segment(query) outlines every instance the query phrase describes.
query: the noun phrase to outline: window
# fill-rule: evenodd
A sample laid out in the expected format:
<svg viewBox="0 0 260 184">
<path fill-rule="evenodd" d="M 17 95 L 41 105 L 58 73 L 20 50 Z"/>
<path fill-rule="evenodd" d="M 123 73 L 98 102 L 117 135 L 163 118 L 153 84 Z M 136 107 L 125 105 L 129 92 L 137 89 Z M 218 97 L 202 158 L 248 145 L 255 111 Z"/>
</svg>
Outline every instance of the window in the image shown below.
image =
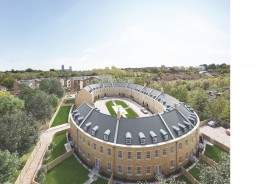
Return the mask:
<svg viewBox="0 0 260 184">
<path fill-rule="evenodd" d="M 93 148 L 96 152 L 96 145 L 97 144 L 93 143 Z"/>
<path fill-rule="evenodd" d="M 182 148 L 182 143 L 179 143 L 179 150 L 183 149 Z"/>
<path fill-rule="evenodd" d="M 188 146 L 188 140 L 185 141 L 185 146 Z"/>
<path fill-rule="evenodd" d="M 104 135 L 104 140 L 108 141 L 106 140 L 108 140 L 108 135 Z"/>
<path fill-rule="evenodd" d="M 131 138 L 127 138 L 126 140 L 126 144 L 131 144 Z"/>
<path fill-rule="evenodd" d="M 153 143 L 157 143 L 157 137 L 154 137 L 153 139 Z"/>
<path fill-rule="evenodd" d="M 146 159 L 149 160 L 150 158 L 150 151 L 147 151 L 146 154 Z"/>
<path fill-rule="evenodd" d="M 141 152 L 137 152 L 137 160 L 141 160 Z"/>
<path fill-rule="evenodd" d="M 87 141 L 88 147 L 90 147 L 90 141 L 89 140 Z"/>
<path fill-rule="evenodd" d="M 127 159 L 130 160 L 132 159 L 132 152 L 127 152 Z"/>
<path fill-rule="evenodd" d="M 118 174 L 122 174 L 122 166 L 120 165 L 118 165 L 117 171 L 118 169 Z"/>
<path fill-rule="evenodd" d="M 107 171 L 111 171 L 112 167 L 111 163 L 107 163 Z"/>
<path fill-rule="evenodd" d="M 188 158 L 188 151 L 185 155 L 185 160 L 189 159 Z"/>
<path fill-rule="evenodd" d="M 174 167 L 174 161 L 172 159 L 170 162 L 171 169 L 175 168 Z"/>
<path fill-rule="evenodd" d="M 180 156 L 179 159 L 179 164 L 183 163 L 182 162 L 182 156 Z"/>
<path fill-rule="evenodd" d="M 110 157 L 111 155 L 111 149 L 109 147 L 107 150 L 107 156 Z"/>
<path fill-rule="evenodd" d="M 103 154 L 103 146 L 100 146 L 100 153 Z"/>
<path fill-rule="evenodd" d="M 118 151 L 118 159 L 122 159 L 122 151 Z"/>
<path fill-rule="evenodd" d="M 132 167 L 127 167 L 127 175 L 132 175 Z"/>
<path fill-rule="evenodd" d="M 167 148 L 164 148 L 163 151 L 163 156 L 166 156 L 167 154 Z"/>
<path fill-rule="evenodd" d="M 159 156 L 159 150 L 155 150 L 155 158 L 158 158 Z"/>
<path fill-rule="evenodd" d="M 171 146 L 170 151 L 171 154 L 174 154 L 174 146 Z"/>
<path fill-rule="evenodd" d="M 87 153 L 87 160 L 90 160 L 90 153 Z"/>
<path fill-rule="evenodd" d="M 140 166 L 137 166 L 137 176 L 141 176 L 142 171 Z"/>
<path fill-rule="evenodd" d="M 146 175 L 150 175 L 151 173 L 151 166 L 147 166 L 146 169 Z"/>
</svg>

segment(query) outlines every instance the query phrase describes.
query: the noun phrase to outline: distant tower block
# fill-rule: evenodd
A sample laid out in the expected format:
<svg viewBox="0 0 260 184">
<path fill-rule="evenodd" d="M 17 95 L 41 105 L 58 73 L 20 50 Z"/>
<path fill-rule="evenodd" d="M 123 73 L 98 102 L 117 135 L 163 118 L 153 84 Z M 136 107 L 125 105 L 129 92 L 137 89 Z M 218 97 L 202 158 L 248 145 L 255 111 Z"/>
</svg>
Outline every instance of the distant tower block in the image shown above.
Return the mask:
<svg viewBox="0 0 260 184">
<path fill-rule="evenodd" d="M 62 65 L 62 71 L 64 71 L 64 65 Z"/>
<path fill-rule="evenodd" d="M 70 65 L 69 70 L 72 71 L 72 66 L 71 67 Z"/>
</svg>

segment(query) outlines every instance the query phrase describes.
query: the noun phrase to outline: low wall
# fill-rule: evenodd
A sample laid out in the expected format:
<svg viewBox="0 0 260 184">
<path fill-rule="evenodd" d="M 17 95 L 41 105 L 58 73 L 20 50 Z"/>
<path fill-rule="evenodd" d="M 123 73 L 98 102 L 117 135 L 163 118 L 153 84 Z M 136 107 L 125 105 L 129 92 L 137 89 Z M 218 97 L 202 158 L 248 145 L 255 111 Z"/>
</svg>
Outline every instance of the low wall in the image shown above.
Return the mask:
<svg viewBox="0 0 260 184">
<path fill-rule="evenodd" d="M 113 171 L 112 173 L 109 180 L 108 179 L 108 184 L 113 184 Z"/>
<path fill-rule="evenodd" d="M 62 155 L 54 160 L 48 164 L 46 165 L 47 171 L 51 169 L 63 161 L 69 157 L 74 154 L 74 149 L 73 149 L 68 152 Z"/>
<path fill-rule="evenodd" d="M 203 133 L 200 134 L 202 135 L 204 139 L 213 144 L 221 148 L 227 152 L 230 152 L 230 148 L 223 144 L 214 139 L 212 139 L 212 138 L 208 136 Z"/>
<path fill-rule="evenodd" d="M 206 156 L 202 154 L 200 154 L 199 157 L 199 159 L 203 161 L 209 165 L 210 166 L 217 166 L 217 163 L 213 160 Z"/>
<path fill-rule="evenodd" d="M 181 166 L 181 171 L 184 176 L 193 184 L 200 184 L 191 174 L 182 167 Z"/>
<path fill-rule="evenodd" d="M 209 122 L 209 118 L 208 120 L 201 121 L 200 123 L 200 127 L 204 126 L 205 125 Z"/>
<path fill-rule="evenodd" d="M 34 148 L 29 158 L 21 171 L 19 175 L 14 183 L 14 184 L 18 184 L 22 183 L 22 179 L 24 178 L 26 172 L 29 168 L 35 156 L 35 155 L 40 147 L 41 143 L 39 141 Z"/>
</svg>

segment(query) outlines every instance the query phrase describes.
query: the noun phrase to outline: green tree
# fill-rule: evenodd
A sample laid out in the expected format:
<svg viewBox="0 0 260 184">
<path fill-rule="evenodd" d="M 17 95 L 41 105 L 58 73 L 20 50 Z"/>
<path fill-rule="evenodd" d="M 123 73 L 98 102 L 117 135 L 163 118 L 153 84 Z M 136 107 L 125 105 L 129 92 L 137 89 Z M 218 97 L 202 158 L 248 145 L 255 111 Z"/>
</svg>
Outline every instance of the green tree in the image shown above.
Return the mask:
<svg viewBox="0 0 260 184">
<path fill-rule="evenodd" d="M 23 84 L 20 89 L 21 89 L 19 94 L 19 98 L 25 101 L 25 104 L 27 104 L 30 99 L 37 93 L 37 90 L 33 89 L 28 86 Z"/>
<path fill-rule="evenodd" d="M 45 79 L 41 80 L 41 81 L 39 85 L 39 89 L 47 93 L 49 93 L 51 86 L 51 80 L 49 79 Z"/>
<path fill-rule="evenodd" d="M 170 94 L 174 97 L 183 102 L 187 102 L 188 96 L 188 92 L 187 88 L 183 87 L 177 87 L 173 88 Z"/>
<path fill-rule="evenodd" d="M 6 114 L 0 117 L 0 138 L 1 142 L 0 147 L 1 150 L 6 150 L 6 149 L 13 153 L 17 151 L 20 155 L 29 151 L 32 146 L 37 142 L 39 134 L 38 130 L 39 128 L 39 123 L 31 116 L 29 116 L 24 112 L 20 110 L 14 110 L 16 111 L 6 113 Z"/>
<path fill-rule="evenodd" d="M 51 103 L 53 108 L 56 108 L 58 106 L 59 100 L 56 96 L 57 95 L 52 94 L 51 96 L 50 94 Z"/>
<path fill-rule="evenodd" d="M 33 115 L 36 119 L 37 120 L 43 123 L 44 123 L 49 119 L 51 118 L 52 113 L 53 109 L 52 104 L 52 99 L 49 95 L 42 91 L 38 91 L 32 98 L 28 100 L 25 107 L 27 112 Z"/>
<path fill-rule="evenodd" d="M 24 102 L 18 98 L 17 98 L 13 96 L 0 96 L 0 115 L 2 115 L 9 111 L 12 111 L 16 109 L 23 109 L 24 107 Z"/>
<path fill-rule="evenodd" d="M 19 169 L 20 165 L 20 161 L 18 156 L 15 154 L 11 154 L 8 150 L 2 151 L 0 149 L 0 183 L 4 183 L 9 181 L 13 176 L 15 172 Z"/>
<path fill-rule="evenodd" d="M 204 91 L 200 89 L 198 90 L 192 91 L 191 95 L 190 93 L 189 101 L 193 108 L 198 111 L 203 112 L 205 108 L 207 103 L 208 103 L 208 98 Z"/>
<path fill-rule="evenodd" d="M 49 89 L 49 94 L 54 94 L 58 97 L 61 98 L 64 94 L 65 92 L 61 84 L 58 80 L 54 79 L 52 79 L 51 82 L 50 91 Z"/>
</svg>

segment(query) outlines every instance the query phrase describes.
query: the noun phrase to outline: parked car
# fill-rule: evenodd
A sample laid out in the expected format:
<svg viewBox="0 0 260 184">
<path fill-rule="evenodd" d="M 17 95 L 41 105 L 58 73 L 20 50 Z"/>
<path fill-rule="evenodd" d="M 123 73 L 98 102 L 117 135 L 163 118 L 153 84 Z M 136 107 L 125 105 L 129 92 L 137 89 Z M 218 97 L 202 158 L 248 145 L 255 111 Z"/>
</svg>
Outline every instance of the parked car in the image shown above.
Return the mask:
<svg viewBox="0 0 260 184">
<path fill-rule="evenodd" d="M 220 126 L 220 122 L 216 121 L 209 121 L 208 124 L 208 126 L 215 128 Z"/>
<path fill-rule="evenodd" d="M 141 112 L 145 113 L 143 114 L 148 114 L 148 112 L 145 108 L 141 108 Z"/>
<path fill-rule="evenodd" d="M 229 135 L 230 135 L 230 129 L 228 129 L 230 128 L 226 129 L 226 134 Z"/>
</svg>

